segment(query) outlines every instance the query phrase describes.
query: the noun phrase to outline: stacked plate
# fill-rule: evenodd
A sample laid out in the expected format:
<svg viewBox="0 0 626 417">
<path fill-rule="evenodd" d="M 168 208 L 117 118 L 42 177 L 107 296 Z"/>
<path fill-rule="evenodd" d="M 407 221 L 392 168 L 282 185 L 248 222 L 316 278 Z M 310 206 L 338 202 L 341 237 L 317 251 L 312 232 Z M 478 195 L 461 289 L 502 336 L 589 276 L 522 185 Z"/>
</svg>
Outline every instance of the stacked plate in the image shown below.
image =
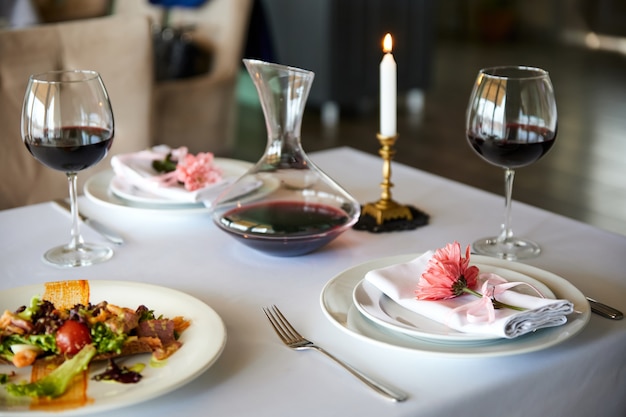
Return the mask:
<svg viewBox="0 0 626 417">
<path fill-rule="evenodd" d="M 481 256 L 472 254 L 472 263 L 480 268 L 481 272 L 493 272 L 511 281 L 527 282 L 540 291 L 544 297 L 567 299 L 574 304 L 575 313 L 568 316 L 567 324 L 542 330 L 512 339 L 505 339 L 492 336 L 458 332 L 409 310 L 396 303 L 363 278 L 368 271 L 410 261 L 420 255 L 413 254 L 385 258 L 372 261 L 350 268 L 332 279 L 326 284 L 321 293 L 321 308 L 332 323 L 351 335 L 370 343 L 436 354 L 466 356 L 497 356 L 524 353 L 547 348 L 568 339 L 583 329 L 590 317 L 590 307 L 583 294 L 566 280 L 554 274 L 528 265 Z"/>
<path fill-rule="evenodd" d="M 177 214 L 188 213 L 205 213 L 210 210 L 210 201 L 204 202 L 186 198 L 185 193 L 192 194 L 185 191 L 182 185 L 178 187 L 171 187 L 168 193 L 156 193 L 146 189 L 135 186 L 122 177 L 115 175 L 113 169 L 96 174 L 85 183 L 84 191 L 86 196 L 92 201 L 101 204 L 145 210 L 169 211 Z M 248 162 L 224 158 L 215 158 L 215 165 L 221 169 L 224 183 L 230 184 L 245 173 L 253 165 Z"/>
</svg>

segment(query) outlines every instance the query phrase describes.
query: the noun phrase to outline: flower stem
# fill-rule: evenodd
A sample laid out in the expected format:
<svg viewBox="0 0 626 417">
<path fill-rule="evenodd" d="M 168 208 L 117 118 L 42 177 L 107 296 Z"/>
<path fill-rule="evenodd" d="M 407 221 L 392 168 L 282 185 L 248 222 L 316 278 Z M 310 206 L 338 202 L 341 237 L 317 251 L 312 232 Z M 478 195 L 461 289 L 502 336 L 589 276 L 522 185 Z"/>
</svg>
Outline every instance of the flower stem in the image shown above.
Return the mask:
<svg viewBox="0 0 626 417">
<path fill-rule="evenodd" d="M 464 289 L 463 287 L 463 292 L 473 295 L 479 298 L 482 298 L 483 296 L 482 294 L 478 292 L 467 287 L 465 287 Z"/>
<path fill-rule="evenodd" d="M 518 311 L 525 311 L 526 309 L 521 307 L 510 305 L 499 301 L 492 297 L 491 300 L 495 309 L 496 309 L 506 308 Z M 479 298 L 483 298 L 483 294 L 469 288 L 465 287 L 464 289 L 463 287 L 463 292 L 473 295 Z"/>
</svg>

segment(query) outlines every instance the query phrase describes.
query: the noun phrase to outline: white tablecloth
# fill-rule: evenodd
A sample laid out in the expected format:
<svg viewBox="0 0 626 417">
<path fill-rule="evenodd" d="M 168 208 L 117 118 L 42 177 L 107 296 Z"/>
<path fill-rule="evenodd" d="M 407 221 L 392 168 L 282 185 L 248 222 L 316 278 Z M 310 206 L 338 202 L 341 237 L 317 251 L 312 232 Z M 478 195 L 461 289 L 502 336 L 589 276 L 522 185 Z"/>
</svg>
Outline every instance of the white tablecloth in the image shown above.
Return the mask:
<svg viewBox="0 0 626 417">
<path fill-rule="evenodd" d="M 96 266 L 67 270 L 46 266 L 40 259 L 44 251 L 68 237 L 70 217 L 49 202 L 0 212 L 0 289 L 59 279 L 116 279 L 158 284 L 190 293 L 215 309 L 227 325 L 228 341 L 221 358 L 206 372 L 192 382 L 162 397 L 114 412 L 116 416 L 274 416 L 278 415 L 321 416 L 499 416 L 626 416 L 626 320 L 612 321 L 594 315 L 581 333 L 552 348 L 520 355 L 482 358 L 447 357 L 365 342 L 345 333 L 328 321 L 320 308 L 320 292 L 326 282 L 345 269 L 375 258 L 426 251 L 456 240 L 465 245 L 477 238 L 497 232 L 502 217 L 503 198 L 398 164 L 393 163 L 393 198 L 402 203 L 415 205 L 431 215 L 430 225 L 413 231 L 375 234 L 350 230 L 319 252 L 296 258 L 274 258 L 249 249 L 218 230 L 208 215 L 156 215 L 123 208 L 108 208 L 81 198 L 81 210 L 123 232 L 128 244 L 115 249 L 114 259 Z M 516 202 L 513 207 L 514 232 L 539 242 L 544 250 L 540 257 L 528 263 L 565 277 L 585 294 L 626 311 L 626 237 L 609 232 Z M 281 345 L 260 308 L 275 303 L 302 333 L 353 365 L 410 393 L 409 401 L 394 404 L 375 394 L 343 370 L 316 352 L 294 352 Z M 381 159 L 345 147 L 311 154 L 313 161 L 364 204 L 380 198 Z M 98 235 L 83 226 L 85 240 L 100 240 Z"/>
</svg>

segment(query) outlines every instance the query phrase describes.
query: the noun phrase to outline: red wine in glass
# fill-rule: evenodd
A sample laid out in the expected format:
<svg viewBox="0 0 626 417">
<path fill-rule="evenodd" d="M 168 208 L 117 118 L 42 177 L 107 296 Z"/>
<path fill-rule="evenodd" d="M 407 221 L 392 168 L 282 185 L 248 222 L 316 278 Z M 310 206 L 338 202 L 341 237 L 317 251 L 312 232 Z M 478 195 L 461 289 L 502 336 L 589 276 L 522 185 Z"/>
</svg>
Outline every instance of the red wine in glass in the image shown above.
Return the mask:
<svg viewBox="0 0 626 417">
<path fill-rule="evenodd" d="M 513 123 L 507 125 L 506 136 L 484 135 L 468 132 L 467 137 L 469 142 L 476 153 L 488 162 L 494 165 L 505 168 L 520 168 L 531 164 L 535 162 L 548 152 L 555 142 L 556 136 L 556 132 L 543 127 Z"/>
<path fill-rule="evenodd" d="M 112 144 L 113 138 L 113 132 L 97 127 L 66 127 L 58 130 L 58 136 L 51 137 L 50 132 L 46 132 L 46 138 L 33 137 L 25 141 L 26 146 L 30 153 L 39 161 L 50 168 L 64 172 L 75 172 L 83 170 L 96 164 L 106 156 Z"/>
</svg>

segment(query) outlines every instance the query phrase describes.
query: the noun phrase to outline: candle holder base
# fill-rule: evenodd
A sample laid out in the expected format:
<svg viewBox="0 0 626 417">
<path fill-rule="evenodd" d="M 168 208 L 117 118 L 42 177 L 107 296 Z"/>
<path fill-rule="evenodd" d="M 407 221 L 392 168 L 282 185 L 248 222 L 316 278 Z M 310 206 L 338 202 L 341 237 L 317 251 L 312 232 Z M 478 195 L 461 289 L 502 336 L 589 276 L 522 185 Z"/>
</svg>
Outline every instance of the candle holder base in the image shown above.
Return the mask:
<svg viewBox="0 0 626 417">
<path fill-rule="evenodd" d="M 379 223 L 376 213 L 370 214 L 371 210 L 376 210 L 375 206 L 379 202 L 367 204 L 363 207 L 358 221 L 352 228 L 359 231 L 367 231 L 373 233 L 378 233 L 398 231 L 405 231 L 417 229 L 419 227 L 427 225 L 429 221 L 429 215 L 413 206 L 405 206 L 397 205 L 403 208 L 400 215 L 391 215 L 389 210 Z M 368 207 L 375 207 L 369 210 Z M 392 203 L 398 204 L 392 201 Z"/>
<path fill-rule="evenodd" d="M 381 199 L 375 203 L 368 203 L 362 208 L 362 212 L 375 218 L 378 225 L 381 224 L 388 220 L 399 219 L 412 220 L 412 214 L 408 207 L 400 204 L 390 199 Z"/>
</svg>

